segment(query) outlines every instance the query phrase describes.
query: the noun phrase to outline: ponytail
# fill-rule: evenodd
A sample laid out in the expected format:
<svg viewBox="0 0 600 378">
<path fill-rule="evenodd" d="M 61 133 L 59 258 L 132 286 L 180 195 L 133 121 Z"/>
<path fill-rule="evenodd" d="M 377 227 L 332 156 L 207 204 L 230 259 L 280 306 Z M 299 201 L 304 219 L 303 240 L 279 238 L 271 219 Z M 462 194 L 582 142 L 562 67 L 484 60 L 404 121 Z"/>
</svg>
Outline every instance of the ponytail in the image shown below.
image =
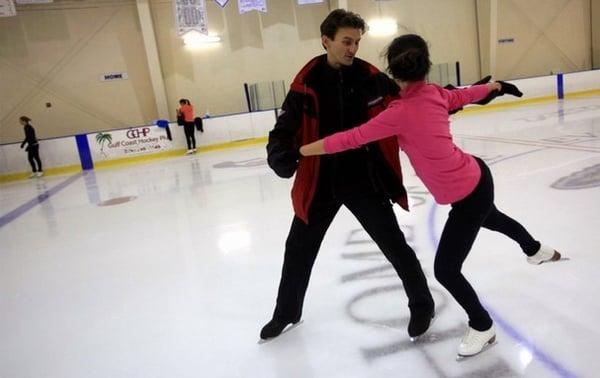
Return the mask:
<svg viewBox="0 0 600 378">
<path fill-rule="evenodd" d="M 427 44 L 419 35 L 409 34 L 394 39 L 387 49 L 385 53 L 388 63 L 388 72 L 396 79 L 404 81 L 417 81 L 424 80 L 428 73 L 431 66 Z"/>
</svg>

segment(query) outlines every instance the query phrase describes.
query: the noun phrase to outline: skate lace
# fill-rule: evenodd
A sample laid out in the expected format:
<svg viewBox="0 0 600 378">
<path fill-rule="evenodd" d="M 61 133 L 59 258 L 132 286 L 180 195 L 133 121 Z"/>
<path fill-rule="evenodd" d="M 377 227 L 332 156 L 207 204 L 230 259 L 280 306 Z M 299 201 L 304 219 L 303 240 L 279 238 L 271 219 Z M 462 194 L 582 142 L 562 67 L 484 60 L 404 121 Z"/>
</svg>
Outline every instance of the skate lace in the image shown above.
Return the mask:
<svg viewBox="0 0 600 378">
<path fill-rule="evenodd" d="M 485 332 L 479 332 L 471 328 L 469 328 L 466 335 L 465 335 L 461 341 L 461 343 L 469 345 L 477 341 L 482 341 L 485 336 Z"/>
<path fill-rule="evenodd" d="M 467 344 L 470 339 L 470 337 L 472 333 L 472 329 L 470 328 L 469 327 L 466 334 L 465 334 L 461 340 L 462 345 L 463 344 Z"/>
</svg>

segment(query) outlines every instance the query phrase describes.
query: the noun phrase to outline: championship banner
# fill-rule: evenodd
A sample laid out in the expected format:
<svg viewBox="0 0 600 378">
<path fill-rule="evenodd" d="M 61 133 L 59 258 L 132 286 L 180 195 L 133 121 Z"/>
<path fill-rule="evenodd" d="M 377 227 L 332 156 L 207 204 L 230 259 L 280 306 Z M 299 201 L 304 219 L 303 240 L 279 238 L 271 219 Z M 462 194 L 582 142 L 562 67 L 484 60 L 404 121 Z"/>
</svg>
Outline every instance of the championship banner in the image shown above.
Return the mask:
<svg viewBox="0 0 600 378">
<path fill-rule="evenodd" d="M 169 141 L 164 129 L 157 126 L 142 126 L 123 130 L 114 130 L 92 134 L 88 134 L 88 141 L 93 161 L 100 161 L 118 158 L 140 155 L 165 151 L 171 149 L 171 142 Z"/>
<path fill-rule="evenodd" d="M 222 8 L 224 8 L 228 2 L 230 0 L 213 0 Z"/>
<path fill-rule="evenodd" d="M 238 6 L 240 15 L 241 14 L 255 10 L 262 12 L 267 12 L 267 7 L 266 0 L 238 0 Z"/>
<path fill-rule="evenodd" d="M 13 0 L 0 0 L 0 17 L 9 17 L 16 16 L 16 9 Z"/>
<path fill-rule="evenodd" d="M 322 0 L 298 0 L 298 5 L 302 5 L 313 4 L 321 3 L 324 1 Z"/>
<path fill-rule="evenodd" d="M 182 35 L 190 31 L 194 30 L 206 35 L 208 35 L 207 18 L 205 0 L 174 0 L 174 11 L 176 24 L 177 34 Z"/>
</svg>

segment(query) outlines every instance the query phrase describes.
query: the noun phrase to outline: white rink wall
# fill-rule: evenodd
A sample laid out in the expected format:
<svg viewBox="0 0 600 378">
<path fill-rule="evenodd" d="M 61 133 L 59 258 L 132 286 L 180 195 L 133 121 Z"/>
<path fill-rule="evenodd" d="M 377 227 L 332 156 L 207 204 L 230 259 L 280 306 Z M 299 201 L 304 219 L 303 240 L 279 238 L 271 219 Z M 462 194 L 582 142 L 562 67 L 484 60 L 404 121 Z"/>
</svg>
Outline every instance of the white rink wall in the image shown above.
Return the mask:
<svg viewBox="0 0 600 378">
<path fill-rule="evenodd" d="M 557 75 L 551 76 L 512 80 L 507 81 L 517 85 L 524 95 L 520 98 L 516 98 L 511 96 L 503 96 L 494 100 L 493 103 L 504 103 L 527 100 L 536 99 L 542 97 L 553 96 L 557 96 Z M 563 74 L 563 88 L 564 94 L 594 90 L 600 90 L 600 70 L 591 70 L 582 72 Z"/>
<path fill-rule="evenodd" d="M 204 133 L 196 132 L 197 147 L 220 145 L 245 140 L 266 137 L 275 123 L 275 110 L 238 114 L 204 119 Z M 40 140 L 40 154 L 44 166 L 44 170 L 77 166 L 81 166 L 78 148 L 74 136 L 44 140 Z M 517 98 L 510 96 L 504 96 L 494 100 L 494 103 L 506 103 L 530 100 L 557 95 L 557 76 L 542 77 L 516 80 L 509 81 L 519 87 L 524 94 L 523 98 Z M 29 172 L 30 168 L 25 151 L 20 149 L 19 143 L 0 145 L 0 177 Z M 564 95 L 580 92 L 595 90 L 600 90 L 600 70 L 563 74 Z M 185 137 L 182 128 L 171 122 L 170 127 L 172 134 L 173 140 L 162 144 L 161 151 L 186 149 Z M 154 150 L 127 155 L 123 153 L 103 156 L 95 152 L 91 153 L 95 162 L 154 154 Z M 125 133 L 131 129 L 151 128 L 154 135 L 165 133 L 158 126 L 136 126 L 126 129 L 106 131 L 109 133 Z M 95 138 L 97 133 L 87 134 L 88 143 L 92 152 L 98 148 Z"/>
<path fill-rule="evenodd" d="M 267 136 L 275 122 L 275 110 L 240 114 L 203 119 L 204 133 L 195 132 L 197 148 L 263 137 Z M 44 170 L 56 168 L 63 168 L 81 165 L 75 136 L 66 136 L 68 137 L 40 140 L 40 156 L 42 160 Z M 0 176 L 17 174 L 31 171 L 26 152 L 20 148 L 20 143 L 0 145 Z M 153 152 L 128 154 L 120 153 L 109 154 L 106 157 L 99 153 L 99 147 L 95 138 L 98 133 L 89 133 L 87 137 L 90 150 L 94 163 L 130 157 L 136 157 L 153 154 Z M 162 152 L 169 150 L 182 150 L 187 149 L 183 128 L 175 123 L 169 123 L 173 141 L 164 142 Z M 111 135 L 124 134 L 130 130 L 150 129 L 152 134 L 166 135 L 165 130 L 153 125 L 142 125 L 124 129 L 105 131 Z"/>
<path fill-rule="evenodd" d="M 80 165 L 80 160 L 75 137 L 69 137 L 40 140 L 40 155 L 42 159 L 43 169 L 58 167 L 66 167 Z M 20 148 L 20 143 L 0 145 L 0 175 L 19 173 L 31 171 L 25 150 Z"/>
</svg>

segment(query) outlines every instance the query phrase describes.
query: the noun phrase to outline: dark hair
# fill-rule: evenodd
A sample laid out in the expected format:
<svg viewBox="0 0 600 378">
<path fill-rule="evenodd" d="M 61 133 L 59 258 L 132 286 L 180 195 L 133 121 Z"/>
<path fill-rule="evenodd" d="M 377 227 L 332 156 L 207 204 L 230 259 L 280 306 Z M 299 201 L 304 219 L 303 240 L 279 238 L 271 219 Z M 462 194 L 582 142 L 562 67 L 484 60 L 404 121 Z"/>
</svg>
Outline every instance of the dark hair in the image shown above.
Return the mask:
<svg viewBox="0 0 600 378">
<path fill-rule="evenodd" d="M 179 102 L 180 104 L 184 104 L 191 105 L 190 101 L 186 99 L 180 99 Z"/>
<path fill-rule="evenodd" d="M 24 122 L 28 123 L 32 120 L 29 117 L 25 116 L 21 116 L 19 119 Z"/>
<path fill-rule="evenodd" d="M 384 54 L 388 63 L 387 71 L 396 79 L 404 81 L 417 81 L 424 80 L 430 69 L 431 65 L 427 44 L 425 40 L 418 35 L 412 34 L 407 34 L 394 39 L 387 48 Z"/>
<path fill-rule="evenodd" d="M 320 26 L 321 35 L 327 36 L 329 39 L 333 40 L 337 32 L 340 28 L 347 28 L 360 29 L 363 34 L 365 31 L 365 21 L 357 14 L 341 9 L 336 9 L 329 13 Z"/>
</svg>

